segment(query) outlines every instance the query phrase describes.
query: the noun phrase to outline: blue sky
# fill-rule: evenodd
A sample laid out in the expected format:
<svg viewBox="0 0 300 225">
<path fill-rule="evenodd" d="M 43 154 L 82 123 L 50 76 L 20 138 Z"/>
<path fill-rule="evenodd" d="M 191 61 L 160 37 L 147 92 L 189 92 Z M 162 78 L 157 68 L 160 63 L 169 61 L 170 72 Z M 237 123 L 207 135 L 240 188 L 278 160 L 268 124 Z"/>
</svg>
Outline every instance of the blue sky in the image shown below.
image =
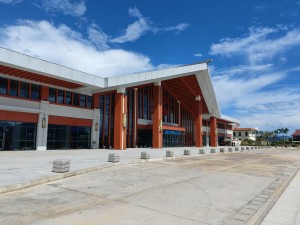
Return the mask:
<svg viewBox="0 0 300 225">
<path fill-rule="evenodd" d="M 197 0 L 185 1 L 171 0 L 158 1 L 124 0 L 103 0 L 99 1 L 85 0 L 0 0 L 0 46 L 104 77 L 165 68 L 183 64 L 187 64 L 212 58 L 213 62 L 209 65 L 213 83 L 222 114 L 240 119 L 242 127 L 256 127 L 264 131 L 288 127 L 291 133 L 300 126 L 300 0 L 247 0 L 243 1 L 233 0 L 226 1 L 218 0 L 205 1 Z"/>
</svg>

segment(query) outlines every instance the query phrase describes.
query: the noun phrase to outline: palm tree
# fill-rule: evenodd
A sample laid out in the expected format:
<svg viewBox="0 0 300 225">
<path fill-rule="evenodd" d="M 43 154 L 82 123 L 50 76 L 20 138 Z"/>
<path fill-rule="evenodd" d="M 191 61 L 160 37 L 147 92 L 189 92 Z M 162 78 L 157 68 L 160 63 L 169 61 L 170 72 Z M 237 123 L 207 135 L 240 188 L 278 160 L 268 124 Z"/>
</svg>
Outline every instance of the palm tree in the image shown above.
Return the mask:
<svg viewBox="0 0 300 225">
<path fill-rule="evenodd" d="M 278 129 L 274 131 L 274 137 L 276 138 L 274 138 L 277 143 L 277 136 L 279 133 Z"/>
<path fill-rule="evenodd" d="M 284 142 L 285 144 L 285 138 L 284 134 L 288 134 L 289 130 L 288 128 L 284 128 L 283 130 Z"/>
</svg>

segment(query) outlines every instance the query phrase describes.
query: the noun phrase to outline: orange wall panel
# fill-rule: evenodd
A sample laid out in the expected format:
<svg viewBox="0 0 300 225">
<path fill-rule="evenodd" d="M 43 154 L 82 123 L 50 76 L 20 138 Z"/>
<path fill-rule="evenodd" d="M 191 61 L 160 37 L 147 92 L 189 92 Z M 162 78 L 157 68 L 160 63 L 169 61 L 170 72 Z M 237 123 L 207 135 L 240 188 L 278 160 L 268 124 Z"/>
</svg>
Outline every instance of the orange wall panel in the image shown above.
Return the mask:
<svg viewBox="0 0 300 225">
<path fill-rule="evenodd" d="M 92 125 L 92 120 L 88 119 L 83 119 L 67 117 L 55 116 L 50 115 L 48 119 L 48 123 L 51 124 L 65 125 L 76 126 L 84 126 L 91 127 Z"/>
<path fill-rule="evenodd" d="M 30 113 L 20 112 L 8 111 L 0 110 L 0 120 L 14 121 L 21 122 L 28 122 L 37 123 L 39 115 L 38 114 Z"/>
</svg>

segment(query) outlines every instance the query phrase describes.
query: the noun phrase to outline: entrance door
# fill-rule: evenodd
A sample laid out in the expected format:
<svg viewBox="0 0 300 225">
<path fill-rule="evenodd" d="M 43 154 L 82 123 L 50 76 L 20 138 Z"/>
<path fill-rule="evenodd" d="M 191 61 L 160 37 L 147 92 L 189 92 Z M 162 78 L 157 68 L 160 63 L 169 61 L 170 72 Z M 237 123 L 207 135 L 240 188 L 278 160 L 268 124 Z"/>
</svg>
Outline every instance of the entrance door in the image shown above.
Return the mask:
<svg viewBox="0 0 300 225">
<path fill-rule="evenodd" d="M 13 127 L 8 126 L 4 128 L 5 131 L 3 132 L 5 133 L 4 136 L 5 136 L 4 143 L 4 150 L 11 150 L 15 149 L 13 147 Z"/>
</svg>

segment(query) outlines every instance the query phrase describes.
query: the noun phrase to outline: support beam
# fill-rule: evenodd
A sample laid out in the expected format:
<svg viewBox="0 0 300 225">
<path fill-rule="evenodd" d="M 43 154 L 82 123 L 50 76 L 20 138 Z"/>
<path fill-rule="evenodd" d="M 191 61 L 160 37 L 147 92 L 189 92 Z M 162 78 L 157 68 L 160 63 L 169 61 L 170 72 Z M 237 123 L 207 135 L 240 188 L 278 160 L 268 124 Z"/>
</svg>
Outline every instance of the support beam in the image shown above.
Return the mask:
<svg viewBox="0 0 300 225">
<path fill-rule="evenodd" d="M 213 147 L 217 147 L 217 136 L 218 138 L 217 129 L 217 121 L 215 116 L 211 116 L 213 117 L 210 117 L 210 134 L 211 146 Z"/>
<path fill-rule="evenodd" d="M 127 97 L 125 93 L 119 92 L 115 94 L 115 104 L 114 123 L 114 149 L 119 150 L 125 150 L 126 148 L 126 121 L 127 115 L 126 117 L 127 109 Z"/>
<path fill-rule="evenodd" d="M 202 147 L 203 145 L 203 140 L 202 135 L 203 137 L 202 128 L 202 103 L 201 98 L 202 97 L 198 96 L 194 99 L 196 100 L 196 105 L 195 103 L 196 108 L 195 113 L 196 113 L 195 120 L 195 141 L 196 147 Z"/>
<path fill-rule="evenodd" d="M 162 88 L 160 84 L 158 83 L 159 84 L 155 84 L 153 88 L 153 116 L 152 139 L 152 144 L 153 148 L 162 148 L 162 139 L 163 135 L 162 126 Z"/>
</svg>

